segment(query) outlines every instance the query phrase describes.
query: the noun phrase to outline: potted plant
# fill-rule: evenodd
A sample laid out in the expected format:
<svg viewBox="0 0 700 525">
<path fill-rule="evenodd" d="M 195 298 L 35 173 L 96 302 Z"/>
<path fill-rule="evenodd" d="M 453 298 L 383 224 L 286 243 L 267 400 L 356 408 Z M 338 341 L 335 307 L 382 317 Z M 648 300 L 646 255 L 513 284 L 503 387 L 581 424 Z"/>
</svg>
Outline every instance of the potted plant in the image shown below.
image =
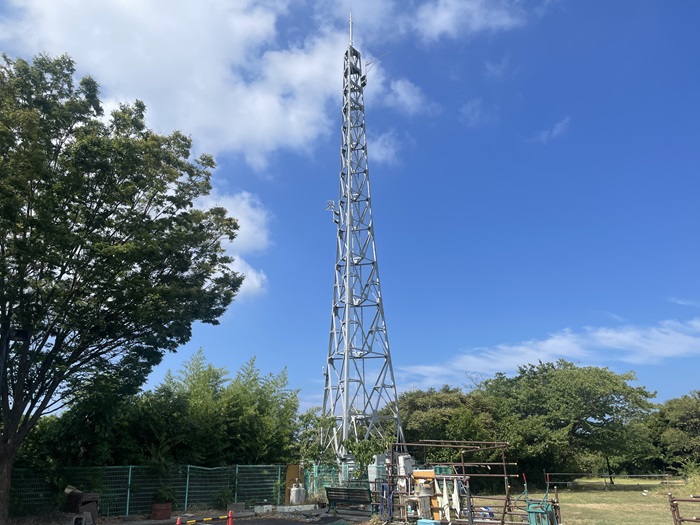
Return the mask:
<svg viewBox="0 0 700 525">
<path fill-rule="evenodd" d="M 151 506 L 151 519 L 170 519 L 172 511 L 172 503 L 174 502 L 175 496 L 174 492 L 170 486 L 166 485 L 161 485 L 156 491 L 154 495 L 153 502 Z"/>
</svg>

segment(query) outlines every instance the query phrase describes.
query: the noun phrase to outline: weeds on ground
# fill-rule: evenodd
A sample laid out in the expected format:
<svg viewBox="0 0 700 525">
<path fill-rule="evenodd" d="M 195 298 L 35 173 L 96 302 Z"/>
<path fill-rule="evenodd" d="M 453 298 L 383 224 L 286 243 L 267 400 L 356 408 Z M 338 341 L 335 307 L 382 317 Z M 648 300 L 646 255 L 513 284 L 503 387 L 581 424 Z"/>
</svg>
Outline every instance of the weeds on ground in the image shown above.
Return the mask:
<svg viewBox="0 0 700 525">
<path fill-rule="evenodd" d="M 370 525 L 383 525 L 385 522 L 380 516 L 379 514 L 375 513 L 370 518 L 365 524 Z"/>
<path fill-rule="evenodd" d="M 685 485 L 683 487 L 683 495 L 686 496 L 693 494 L 697 495 L 700 494 L 700 472 L 690 473 L 687 477 Z M 674 495 L 676 495 L 675 492 L 674 490 Z"/>
</svg>

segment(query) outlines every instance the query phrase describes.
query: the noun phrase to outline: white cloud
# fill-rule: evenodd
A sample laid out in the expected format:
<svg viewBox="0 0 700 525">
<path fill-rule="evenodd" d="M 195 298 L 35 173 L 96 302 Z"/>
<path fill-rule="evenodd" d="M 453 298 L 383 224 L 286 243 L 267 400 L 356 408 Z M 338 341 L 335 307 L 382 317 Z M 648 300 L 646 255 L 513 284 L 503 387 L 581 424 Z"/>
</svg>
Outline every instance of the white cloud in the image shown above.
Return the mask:
<svg viewBox="0 0 700 525">
<path fill-rule="evenodd" d="M 537 134 L 530 142 L 539 142 L 546 145 L 549 141 L 562 135 L 568 130 L 570 121 L 570 116 L 565 116 L 552 127 L 548 129 L 542 131 Z"/>
<path fill-rule="evenodd" d="M 623 325 L 611 328 L 605 327 L 590 327 L 577 331 L 566 329 L 550 335 L 544 339 L 512 344 L 502 344 L 491 347 L 475 348 L 452 357 L 450 351 L 445 352 L 445 358 L 440 364 L 404 366 L 397 370 L 403 384 L 414 384 L 419 388 L 436 387 L 446 383 L 463 385 L 467 373 L 492 375 L 497 372 L 514 373 L 519 366 L 539 362 L 551 362 L 561 358 L 572 361 L 605 366 L 612 362 L 621 362 L 631 364 L 652 364 L 673 358 L 692 356 L 700 356 L 700 317 L 687 321 L 665 320 L 654 326 Z M 433 351 L 432 356 L 439 355 Z"/>
<path fill-rule="evenodd" d="M 399 4 L 394 0 L 315 0 L 314 5 L 317 17 L 325 23 L 344 28 L 346 40 L 349 36 L 349 16 L 352 12 L 354 28 L 353 43 L 357 47 L 370 40 L 384 40 L 388 38 L 395 38 L 401 35 L 401 19 L 399 15 L 406 7 L 403 1 Z"/>
<path fill-rule="evenodd" d="M 200 200 L 199 204 L 203 207 L 208 208 L 214 206 L 219 206 L 225 208 L 231 216 L 237 218 L 239 225 L 238 234 L 234 242 L 236 251 L 247 254 L 261 252 L 268 248 L 270 244 L 269 224 L 271 213 L 263 205 L 257 196 L 245 191 L 230 195 L 223 195 L 214 190 L 210 195 Z"/>
<path fill-rule="evenodd" d="M 385 104 L 400 111 L 409 115 L 424 114 L 431 114 L 439 111 L 439 106 L 435 103 L 428 100 L 419 86 L 404 78 L 391 81 L 388 91 L 385 96 Z"/>
<path fill-rule="evenodd" d="M 554 138 L 559 136 L 563 134 L 568 128 L 570 120 L 571 119 L 567 116 L 560 121 L 555 124 L 550 133 L 550 138 Z"/>
<path fill-rule="evenodd" d="M 486 109 L 481 99 L 477 97 L 470 100 L 460 107 L 460 118 L 467 126 L 472 127 L 487 124 L 492 124 L 497 122 L 497 116 L 496 109 Z"/>
<path fill-rule="evenodd" d="M 437 40 L 444 36 L 453 37 L 472 35 L 483 32 L 504 31 L 523 25 L 526 20 L 525 14 L 519 2 L 510 2 L 506 0 L 434 0 L 423 4 L 418 8 L 413 21 L 413 29 L 427 41 Z"/>
<path fill-rule="evenodd" d="M 614 312 L 606 311 L 601 311 L 601 313 L 602 313 L 614 321 L 619 323 L 623 323 L 627 320 L 622 316 Z"/>
<path fill-rule="evenodd" d="M 266 274 L 262 271 L 254 268 L 243 256 L 258 254 L 266 250 L 271 245 L 269 226 L 271 214 L 256 196 L 248 192 L 241 192 L 231 195 L 226 195 L 213 191 L 210 195 L 197 201 L 197 205 L 203 208 L 218 206 L 225 208 L 230 216 L 238 220 L 239 228 L 237 236 L 233 242 L 225 245 L 226 252 L 235 259 L 233 266 L 234 271 L 243 273 L 245 277 L 239 296 L 254 295 L 263 292 L 266 288 L 268 280 Z"/>
<path fill-rule="evenodd" d="M 239 255 L 236 257 L 232 266 L 235 271 L 244 275 L 244 280 L 237 296 L 239 299 L 245 297 L 262 294 L 267 289 L 268 279 L 266 275 L 263 271 L 255 269 Z"/>
<path fill-rule="evenodd" d="M 534 14 L 538 17 L 542 17 L 547 15 L 552 9 L 556 5 L 561 1 L 559 0 L 542 0 L 539 4 L 534 6 L 533 10 Z"/>
<path fill-rule="evenodd" d="M 278 149 L 288 149 L 309 153 L 317 138 L 330 134 L 332 121 L 328 105 L 330 101 L 339 99 L 339 86 L 336 76 L 327 73 L 340 69 L 338 65 L 345 42 L 337 33 L 317 36 L 306 42 L 302 47 L 283 51 L 268 51 L 261 59 L 258 73 L 260 78 L 246 85 L 239 79 L 224 103 L 224 113 L 231 116 L 232 120 L 224 122 L 216 115 L 221 109 L 213 105 L 209 106 L 209 114 L 203 117 L 209 122 L 218 122 L 217 136 L 222 141 L 218 148 L 241 150 L 251 164 L 264 169 L 267 156 Z"/>
<path fill-rule="evenodd" d="M 497 62 L 485 61 L 484 65 L 486 72 L 486 76 L 489 78 L 493 78 L 495 79 L 503 77 L 508 69 L 509 65 L 509 57 L 505 56 L 504 58 Z"/>
<path fill-rule="evenodd" d="M 369 135 L 367 139 L 369 153 L 372 163 L 395 165 L 398 161 L 398 151 L 400 147 L 400 142 L 394 130 L 390 130 L 377 136 Z"/>
<path fill-rule="evenodd" d="M 338 78 L 327 71 L 340 70 L 339 61 L 348 39 L 337 32 L 319 31 L 305 41 L 283 48 L 279 48 L 276 24 L 286 11 L 287 1 L 267 2 L 208 0 L 193 2 L 181 0 L 166 3 L 130 0 L 105 0 L 98 2 L 59 0 L 47 3 L 40 0 L 27 0 L 16 5 L 21 19 L 4 20 L 0 28 L 0 40 L 23 54 L 46 52 L 53 54 L 69 53 L 82 71 L 87 71 L 101 83 L 108 98 L 128 101 L 139 97 L 149 106 L 149 123 L 159 131 L 181 130 L 196 137 L 199 149 L 215 153 L 228 150 L 240 153 L 254 167 L 264 169 L 271 153 L 283 149 L 306 152 L 315 139 L 330 133 L 329 101 L 339 97 Z"/>
<path fill-rule="evenodd" d="M 483 118 L 482 102 L 480 98 L 473 98 L 463 105 L 460 110 L 461 117 L 468 126 L 473 127 L 477 126 Z"/>
<path fill-rule="evenodd" d="M 642 364 L 657 363 L 669 358 L 691 356 L 700 354 L 700 317 L 686 322 L 671 320 L 663 321 L 656 326 L 650 327 L 637 327 L 629 325 L 616 328 L 601 328 L 589 330 L 591 345 L 603 350 L 610 350 L 615 352 L 618 359 L 625 362 Z"/>
<path fill-rule="evenodd" d="M 687 306 L 695 308 L 699 308 L 700 306 L 700 301 L 689 300 L 681 298 L 673 297 L 669 297 L 667 300 L 672 303 L 683 306 Z"/>
<path fill-rule="evenodd" d="M 264 170 L 274 152 L 285 150 L 308 154 L 331 133 L 340 95 L 339 77 L 342 55 L 348 40 L 348 14 L 352 8 L 358 35 L 368 42 L 419 35 L 429 42 L 445 36 L 462 37 L 485 31 L 504 31 L 525 23 L 525 14 L 516 0 L 430 0 L 408 5 L 397 0 L 364 0 L 318 1 L 309 17 L 308 5 L 285 0 L 173 0 L 167 3 L 150 0 L 8 0 L 10 7 L 0 21 L 0 43 L 9 53 L 27 56 L 43 53 L 72 55 L 81 73 L 90 73 L 102 86 L 104 100 L 127 102 L 138 98 L 147 103 L 149 125 L 162 133 L 177 129 L 196 138 L 196 150 L 214 153 L 236 152 L 257 170 Z M 413 114 L 439 110 L 416 85 L 405 79 L 386 81 L 380 66 L 370 72 L 369 97 L 375 96 L 397 110 Z M 287 42 L 279 30 L 286 22 L 300 16 L 310 25 L 307 38 Z M 298 35 L 291 26 L 285 37 Z"/>
<path fill-rule="evenodd" d="M 484 32 L 506 31 L 525 24 L 527 18 L 519 0 L 432 0 L 416 2 L 408 2 L 400 0 L 319 0 L 315 4 L 317 16 L 321 19 L 346 28 L 349 20 L 349 13 L 352 12 L 355 29 L 355 41 L 359 35 L 362 39 L 378 42 L 406 37 L 418 36 L 426 42 L 436 41 L 443 37 L 457 38 L 468 37 Z"/>
</svg>

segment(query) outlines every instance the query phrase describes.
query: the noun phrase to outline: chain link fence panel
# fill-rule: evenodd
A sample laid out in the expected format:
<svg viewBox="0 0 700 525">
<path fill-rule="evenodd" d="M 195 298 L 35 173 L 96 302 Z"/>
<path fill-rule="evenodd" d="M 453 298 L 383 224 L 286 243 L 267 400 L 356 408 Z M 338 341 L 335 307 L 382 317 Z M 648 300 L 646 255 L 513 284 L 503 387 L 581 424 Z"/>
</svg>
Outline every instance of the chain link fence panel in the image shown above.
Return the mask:
<svg viewBox="0 0 700 525">
<path fill-rule="evenodd" d="M 17 516 L 35 514 L 62 507 L 66 501 L 65 487 L 70 485 L 81 491 L 100 494 L 99 508 L 101 516 L 135 516 L 148 515 L 156 492 L 166 486 L 174 495 L 173 510 L 180 512 L 191 510 L 218 508 L 224 511 L 227 504 L 237 502 L 245 502 L 247 507 L 262 502 L 278 505 L 284 502 L 286 465 L 241 465 L 213 468 L 184 465 L 171 468 L 165 471 L 143 466 L 69 468 L 56 473 L 40 472 L 28 469 L 13 469 L 10 515 Z"/>
</svg>

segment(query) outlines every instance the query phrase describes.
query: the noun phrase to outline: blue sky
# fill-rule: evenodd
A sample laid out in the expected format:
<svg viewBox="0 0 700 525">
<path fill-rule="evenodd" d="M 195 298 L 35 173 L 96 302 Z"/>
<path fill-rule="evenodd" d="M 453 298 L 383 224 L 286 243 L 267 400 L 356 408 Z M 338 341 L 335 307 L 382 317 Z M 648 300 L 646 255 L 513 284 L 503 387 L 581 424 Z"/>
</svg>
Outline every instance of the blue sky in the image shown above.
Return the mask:
<svg viewBox="0 0 700 525">
<path fill-rule="evenodd" d="M 263 373 L 288 370 L 290 386 L 300 388 L 303 407 L 322 404 L 322 369 L 327 358 L 336 232 L 324 204 L 338 197 L 342 55 L 348 41 L 348 14 L 354 13 L 354 43 L 367 61 L 381 56 L 368 73 L 366 112 L 375 232 L 392 359 L 399 389 L 470 385 L 470 378 L 515 371 L 519 364 L 565 358 L 580 365 L 606 366 L 617 372 L 636 370 L 640 384 L 658 392 L 661 401 L 698 389 L 700 346 L 700 180 L 700 33 L 700 3 L 695 1 L 451 0 L 210 0 L 161 2 L 148 0 L 5 0 L 0 3 L 0 45 L 7 54 L 28 58 L 40 52 L 71 54 L 81 74 L 89 73 L 100 82 L 106 109 L 139 97 L 149 106 L 149 126 L 163 132 L 179 129 L 193 136 L 197 151 L 216 154 L 215 191 L 205 204 L 224 204 L 241 222 L 240 236 L 229 248 L 248 280 L 218 327 L 197 326 L 191 342 L 156 368 L 148 385 L 158 384 L 167 369 L 176 370 L 201 346 L 210 362 L 234 373 L 253 356 Z"/>
</svg>

